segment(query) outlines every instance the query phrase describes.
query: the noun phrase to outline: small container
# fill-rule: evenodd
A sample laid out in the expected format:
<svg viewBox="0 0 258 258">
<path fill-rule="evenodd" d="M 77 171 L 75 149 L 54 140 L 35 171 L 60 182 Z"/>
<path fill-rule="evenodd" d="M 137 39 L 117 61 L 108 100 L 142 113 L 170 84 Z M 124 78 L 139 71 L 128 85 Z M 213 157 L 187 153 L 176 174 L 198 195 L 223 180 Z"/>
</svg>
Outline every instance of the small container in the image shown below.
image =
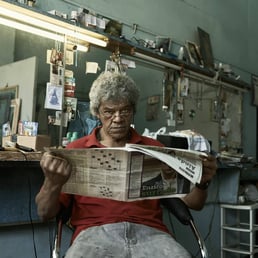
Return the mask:
<svg viewBox="0 0 258 258">
<path fill-rule="evenodd" d="M 76 21 L 77 21 L 78 17 L 78 12 L 76 11 L 71 11 L 71 20 Z"/>
<path fill-rule="evenodd" d="M 66 138 L 70 140 L 72 137 L 72 132 L 67 132 L 66 137 Z"/>
<path fill-rule="evenodd" d="M 34 7 L 35 1 L 33 0 L 28 0 L 27 3 L 28 6 L 33 7 Z"/>
<path fill-rule="evenodd" d="M 78 132 L 73 132 L 72 135 L 72 137 L 77 139 L 78 137 Z"/>
<path fill-rule="evenodd" d="M 78 132 L 74 132 L 72 133 L 71 142 L 77 139 L 78 139 Z"/>
<path fill-rule="evenodd" d="M 244 204 L 246 200 L 245 196 L 243 195 L 239 195 L 238 198 L 238 203 L 240 204 Z"/>
<path fill-rule="evenodd" d="M 17 0 L 17 2 L 23 4 L 27 4 L 27 0 Z"/>
<path fill-rule="evenodd" d="M 67 137 L 63 137 L 62 140 L 62 147 L 66 147 L 70 142 L 70 141 Z"/>
</svg>

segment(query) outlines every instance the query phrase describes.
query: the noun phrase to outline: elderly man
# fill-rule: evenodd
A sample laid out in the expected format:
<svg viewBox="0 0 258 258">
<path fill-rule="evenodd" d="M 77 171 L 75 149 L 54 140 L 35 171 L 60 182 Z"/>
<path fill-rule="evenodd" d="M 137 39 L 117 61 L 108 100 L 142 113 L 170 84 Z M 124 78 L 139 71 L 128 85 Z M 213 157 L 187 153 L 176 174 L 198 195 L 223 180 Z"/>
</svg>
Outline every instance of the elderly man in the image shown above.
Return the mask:
<svg viewBox="0 0 258 258">
<path fill-rule="evenodd" d="M 84 257 L 100 258 L 109 257 L 119 258 L 126 257 L 160 257 L 190 257 L 189 253 L 179 244 L 175 241 L 162 221 L 162 211 L 159 199 L 153 199 L 125 202 L 108 199 L 66 194 L 61 192 L 62 187 L 70 177 L 71 167 L 67 161 L 48 154 L 42 156 L 41 165 L 45 178 L 42 188 L 36 197 L 39 215 L 45 220 L 55 217 L 62 207 L 67 207 L 72 203 L 71 223 L 74 228 L 72 243 L 65 257 L 69 258 Z M 102 124 L 100 127 L 95 128 L 91 134 L 83 137 L 69 144 L 66 148 L 92 148 L 121 147 L 128 143 L 162 146 L 161 142 L 139 135 L 130 125 L 133 120 L 139 95 L 139 91 L 134 81 L 128 76 L 117 73 L 106 72 L 101 74 L 93 83 L 89 94 L 91 113 L 99 118 Z M 212 179 L 216 171 L 216 162 L 214 156 L 203 157 L 203 175 L 200 186 L 194 188 L 183 199 L 189 208 L 198 210 L 202 208 L 207 196 L 206 183 Z"/>
</svg>

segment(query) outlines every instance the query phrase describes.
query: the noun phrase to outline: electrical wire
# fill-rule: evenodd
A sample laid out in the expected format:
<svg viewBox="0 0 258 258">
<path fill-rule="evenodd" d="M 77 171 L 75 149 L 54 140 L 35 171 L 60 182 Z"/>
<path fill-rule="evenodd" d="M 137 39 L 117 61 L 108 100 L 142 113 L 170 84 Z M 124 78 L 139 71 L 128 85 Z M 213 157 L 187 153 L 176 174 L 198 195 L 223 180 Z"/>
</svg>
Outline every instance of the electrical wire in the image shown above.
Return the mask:
<svg viewBox="0 0 258 258">
<path fill-rule="evenodd" d="M 216 204 L 213 204 L 212 214 L 211 217 L 210 222 L 208 227 L 208 231 L 205 237 L 204 238 L 204 242 L 206 242 L 210 236 L 212 231 L 213 224 L 215 213 L 215 208 Z M 219 200 L 216 199 L 218 199 L 219 189 L 219 183 L 217 186 L 217 190 L 215 195 L 215 199 L 214 201 L 215 203 Z M 200 250 L 196 253 L 195 257 L 197 257 L 197 256 L 200 252 Z"/>
<path fill-rule="evenodd" d="M 51 222 L 49 220 L 48 225 L 48 235 L 49 239 L 48 237 L 49 243 L 49 252 L 50 258 L 52 258 L 53 245 L 54 241 L 53 233 L 56 232 L 52 229 L 54 228 Z"/>
<path fill-rule="evenodd" d="M 176 232 L 173 222 L 172 217 L 170 212 L 166 209 L 167 211 L 167 216 L 169 221 L 169 225 L 172 231 L 173 236 L 176 240 Z"/>
<path fill-rule="evenodd" d="M 214 219 L 215 213 L 215 204 L 213 205 L 212 214 L 208 228 L 209 229 L 208 232 L 204 238 L 204 242 L 206 242 L 210 235 L 212 231 L 212 227 Z M 169 221 L 169 225 L 172 230 L 173 234 L 173 236 L 177 241 L 176 236 L 176 232 L 173 222 L 171 213 L 166 209 L 167 211 L 167 216 Z M 219 191 L 219 187 L 218 185 L 215 197 L 215 202 L 216 202 L 218 197 Z M 198 257 L 199 253 L 200 255 L 200 250 L 199 250 L 192 256 L 194 257 Z"/>
<path fill-rule="evenodd" d="M 165 209 L 167 212 L 167 216 L 169 221 L 169 225 L 172 231 L 173 238 L 177 241 L 177 235 L 174 225 L 172 218 L 173 217 L 171 213 L 171 212 L 166 209 Z M 199 255 L 200 250 L 198 250 L 197 253 L 197 255 L 193 255 L 191 252 L 191 254 L 193 258 L 196 257 L 197 257 L 198 253 Z M 189 250 L 188 251 L 189 253 Z"/>
<path fill-rule="evenodd" d="M 32 218 L 32 190 L 31 185 L 30 176 L 28 176 L 28 180 L 29 192 L 29 217 L 32 231 L 33 247 L 34 254 L 35 258 L 37 258 L 37 251 L 35 241 L 35 231 L 34 224 Z"/>
<path fill-rule="evenodd" d="M 32 230 L 33 248 L 35 258 L 37 258 L 38 257 L 37 252 L 35 237 L 35 229 L 32 217 L 32 190 L 30 176 L 28 177 L 29 195 L 29 218 Z M 49 244 L 49 256 L 50 258 L 52 257 L 53 243 L 53 226 L 51 222 L 51 221 L 48 222 Z M 27 158 L 25 154 L 23 153 L 26 160 L 27 162 Z"/>
</svg>

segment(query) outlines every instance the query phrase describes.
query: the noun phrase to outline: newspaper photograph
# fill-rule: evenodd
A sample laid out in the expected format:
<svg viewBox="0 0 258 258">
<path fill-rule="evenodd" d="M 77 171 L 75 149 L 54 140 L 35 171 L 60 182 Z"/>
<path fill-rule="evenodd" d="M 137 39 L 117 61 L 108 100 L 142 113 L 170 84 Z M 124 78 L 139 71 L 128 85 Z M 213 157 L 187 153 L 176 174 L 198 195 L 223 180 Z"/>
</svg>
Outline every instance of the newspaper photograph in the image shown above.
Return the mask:
<svg viewBox="0 0 258 258">
<path fill-rule="evenodd" d="M 196 151 L 159 147 L 147 146 L 129 144 L 122 148 L 98 148 L 76 149 L 63 149 L 51 150 L 51 155 L 61 156 L 67 159 L 72 165 L 72 173 L 69 179 L 63 187 L 62 191 L 67 193 L 125 201 L 129 201 L 153 198 L 162 198 L 176 196 L 181 196 L 189 192 L 192 185 L 200 181 L 202 173 L 202 162 L 199 154 L 206 155 Z"/>
</svg>

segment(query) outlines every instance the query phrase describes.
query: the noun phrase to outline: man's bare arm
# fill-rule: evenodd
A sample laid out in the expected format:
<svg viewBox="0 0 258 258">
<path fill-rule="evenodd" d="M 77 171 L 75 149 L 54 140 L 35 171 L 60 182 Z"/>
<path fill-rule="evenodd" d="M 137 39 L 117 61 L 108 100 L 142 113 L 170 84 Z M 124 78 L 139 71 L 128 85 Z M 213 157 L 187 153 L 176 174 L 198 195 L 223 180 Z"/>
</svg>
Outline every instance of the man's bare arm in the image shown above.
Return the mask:
<svg viewBox="0 0 258 258">
<path fill-rule="evenodd" d="M 35 199 L 37 206 L 38 214 L 43 220 L 47 220 L 52 218 L 56 216 L 60 209 L 59 197 L 61 192 L 62 187 L 66 182 L 69 178 L 71 173 L 71 166 L 68 161 L 60 157 L 54 155 L 48 152 L 44 153 L 40 162 L 41 167 L 45 176 L 44 182 L 39 193 L 37 195 Z"/>
</svg>

